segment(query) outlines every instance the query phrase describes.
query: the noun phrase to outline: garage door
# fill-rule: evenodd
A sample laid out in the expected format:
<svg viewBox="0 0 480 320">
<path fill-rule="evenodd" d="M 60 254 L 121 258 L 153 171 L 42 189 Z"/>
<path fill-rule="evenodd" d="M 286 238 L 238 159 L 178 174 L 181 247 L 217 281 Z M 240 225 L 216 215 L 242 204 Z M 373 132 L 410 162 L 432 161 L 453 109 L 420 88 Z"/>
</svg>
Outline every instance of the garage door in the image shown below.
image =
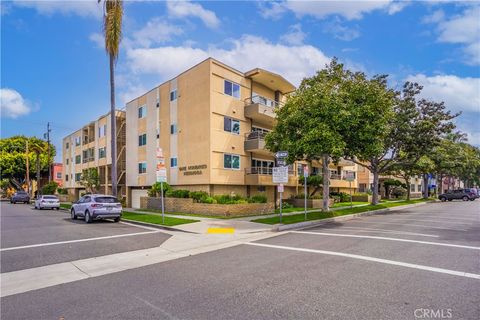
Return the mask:
<svg viewBox="0 0 480 320">
<path fill-rule="evenodd" d="M 132 208 L 140 208 L 140 198 L 142 197 L 146 197 L 147 195 L 147 190 L 137 190 L 133 189 L 132 192 Z"/>
</svg>

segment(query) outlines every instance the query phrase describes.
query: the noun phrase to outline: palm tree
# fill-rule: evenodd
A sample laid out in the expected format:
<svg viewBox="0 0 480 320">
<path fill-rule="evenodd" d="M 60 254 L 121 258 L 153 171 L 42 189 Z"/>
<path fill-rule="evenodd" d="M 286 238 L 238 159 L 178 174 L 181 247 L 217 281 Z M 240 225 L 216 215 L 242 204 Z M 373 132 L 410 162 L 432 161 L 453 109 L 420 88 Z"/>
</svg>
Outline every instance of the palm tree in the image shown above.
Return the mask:
<svg viewBox="0 0 480 320">
<path fill-rule="evenodd" d="M 122 0 L 104 0 L 104 12 L 103 27 L 105 42 L 105 48 L 109 57 L 110 75 L 110 94 L 111 106 L 110 110 L 111 126 L 111 154 L 112 160 L 111 169 L 112 191 L 113 196 L 117 196 L 117 147 L 115 105 L 115 84 L 114 75 L 115 63 L 118 58 L 122 31 L 123 5 Z M 102 0 L 98 0 L 99 4 Z"/>
</svg>

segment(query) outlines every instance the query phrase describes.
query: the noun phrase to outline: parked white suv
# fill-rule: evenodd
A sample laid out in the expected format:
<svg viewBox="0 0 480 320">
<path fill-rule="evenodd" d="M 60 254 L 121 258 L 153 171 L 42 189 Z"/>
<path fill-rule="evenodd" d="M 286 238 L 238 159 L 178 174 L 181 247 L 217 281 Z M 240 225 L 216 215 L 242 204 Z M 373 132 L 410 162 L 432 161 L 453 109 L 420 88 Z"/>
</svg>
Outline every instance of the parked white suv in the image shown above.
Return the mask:
<svg viewBox="0 0 480 320">
<path fill-rule="evenodd" d="M 53 195 L 40 195 L 35 200 L 34 204 L 34 208 L 40 210 L 46 208 L 59 210 L 60 206 L 60 202 L 57 196 Z"/>
<path fill-rule="evenodd" d="M 75 220 L 78 217 L 84 217 L 86 223 L 90 223 L 94 220 L 107 219 L 112 219 L 116 222 L 120 221 L 122 213 L 122 208 L 121 204 L 118 199 L 112 196 L 99 194 L 92 194 L 90 195 L 86 195 L 82 197 L 76 202 L 72 204 L 71 211 L 71 218 Z"/>
</svg>

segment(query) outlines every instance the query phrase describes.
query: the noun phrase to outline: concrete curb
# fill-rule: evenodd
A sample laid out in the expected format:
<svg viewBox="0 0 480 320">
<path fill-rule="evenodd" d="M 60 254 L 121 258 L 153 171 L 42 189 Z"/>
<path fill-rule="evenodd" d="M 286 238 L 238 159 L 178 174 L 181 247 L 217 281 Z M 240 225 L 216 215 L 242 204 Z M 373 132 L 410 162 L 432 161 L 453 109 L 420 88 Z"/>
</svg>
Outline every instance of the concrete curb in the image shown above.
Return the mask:
<svg viewBox="0 0 480 320">
<path fill-rule="evenodd" d="M 428 201 L 420 203 L 394 207 L 390 208 L 380 209 L 368 211 L 347 215 L 342 216 L 310 221 L 301 222 L 292 224 L 284 225 L 279 224 L 272 227 L 271 231 L 276 232 L 284 231 L 288 230 L 299 229 L 321 225 L 333 222 L 337 222 L 349 220 L 356 218 L 356 217 L 373 215 L 382 214 L 389 212 L 420 206 L 428 203 L 432 203 L 437 201 Z"/>
</svg>

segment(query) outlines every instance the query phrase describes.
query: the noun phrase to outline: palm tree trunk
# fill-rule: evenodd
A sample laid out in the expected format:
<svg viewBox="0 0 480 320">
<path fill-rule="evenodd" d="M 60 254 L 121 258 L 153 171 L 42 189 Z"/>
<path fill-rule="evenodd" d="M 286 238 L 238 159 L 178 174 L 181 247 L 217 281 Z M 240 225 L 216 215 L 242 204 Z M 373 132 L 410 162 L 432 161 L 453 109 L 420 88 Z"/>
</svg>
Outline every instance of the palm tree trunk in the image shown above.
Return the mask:
<svg viewBox="0 0 480 320">
<path fill-rule="evenodd" d="M 111 106 L 111 113 L 110 117 L 111 121 L 111 155 L 112 159 L 111 168 L 112 191 L 112 195 L 116 197 L 117 195 L 117 145 L 116 126 L 115 103 L 115 88 L 114 71 L 115 65 L 114 61 L 114 57 L 111 53 L 109 56 L 110 68 L 110 74 Z"/>
</svg>

